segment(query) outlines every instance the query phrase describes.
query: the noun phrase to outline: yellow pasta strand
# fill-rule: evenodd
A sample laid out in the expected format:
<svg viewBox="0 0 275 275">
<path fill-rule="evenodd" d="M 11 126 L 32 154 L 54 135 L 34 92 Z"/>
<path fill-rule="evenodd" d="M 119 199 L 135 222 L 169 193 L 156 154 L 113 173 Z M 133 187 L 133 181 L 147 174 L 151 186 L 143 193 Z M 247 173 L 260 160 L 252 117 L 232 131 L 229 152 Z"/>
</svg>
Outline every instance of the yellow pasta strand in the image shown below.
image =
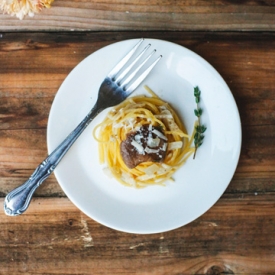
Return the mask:
<svg viewBox="0 0 275 275">
<path fill-rule="evenodd" d="M 93 129 L 93 136 L 99 145 L 99 157 L 100 163 L 105 163 L 115 178 L 122 184 L 139 188 L 157 184 L 162 186 L 168 180 L 173 180 L 172 176 L 177 169 L 182 166 L 189 156 L 195 151 L 191 145 L 194 137 L 193 133 L 191 137 L 186 133 L 185 127 L 171 106 L 162 100 L 147 86 L 144 87 L 152 97 L 140 96 L 132 97 L 124 101 L 120 104 L 116 106 L 109 112 L 104 120 Z M 176 142 L 182 142 L 182 148 L 167 149 L 166 156 L 163 163 L 151 162 L 145 162 L 132 169 L 128 168 L 123 161 L 120 151 L 120 143 L 125 140 L 128 133 L 136 130 L 139 126 L 151 124 L 154 126 L 162 128 L 167 138 L 169 143 Z M 151 175 L 147 172 L 150 168 L 154 167 L 155 172 Z"/>
</svg>

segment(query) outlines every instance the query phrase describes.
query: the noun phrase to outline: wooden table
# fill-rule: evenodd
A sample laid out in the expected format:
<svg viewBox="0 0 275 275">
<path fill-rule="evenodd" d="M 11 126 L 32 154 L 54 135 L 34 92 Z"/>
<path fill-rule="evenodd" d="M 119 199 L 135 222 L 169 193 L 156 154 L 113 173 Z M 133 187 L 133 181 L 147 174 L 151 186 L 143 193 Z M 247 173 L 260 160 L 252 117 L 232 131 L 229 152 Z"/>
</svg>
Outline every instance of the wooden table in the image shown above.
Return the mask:
<svg viewBox="0 0 275 275">
<path fill-rule="evenodd" d="M 139 0 L 89 0 L 78 1 L 56 0 L 50 9 L 45 9 L 33 18 L 26 18 L 22 21 L 8 15 L 0 14 L 0 192 L 2 205 L 6 194 L 25 181 L 47 153 L 46 142 L 46 131 L 48 115 L 56 92 L 68 73 L 85 57 L 104 46 L 123 39 L 146 37 L 162 39 L 182 45 L 201 55 L 219 71 L 229 86 L 237 103 L 241 116 L 243 136 L 241 156 L 235 175 L 222 197 L 209 211 L 188 225 L 172 231 L 160 234 L 143 235 L 122 233 L 102 226 L 83 214 L 66 198 L 53 175 L 35 192 L 35 198 L 27 212 L 19 217 L 8 217 L 0 210 L 0 274 L 153 274 L 157 275 L 208 274 L 275 274 L 275 73 L 275 1 L 235 1 L 217 0 L 213 1 Z"/>
</svg>

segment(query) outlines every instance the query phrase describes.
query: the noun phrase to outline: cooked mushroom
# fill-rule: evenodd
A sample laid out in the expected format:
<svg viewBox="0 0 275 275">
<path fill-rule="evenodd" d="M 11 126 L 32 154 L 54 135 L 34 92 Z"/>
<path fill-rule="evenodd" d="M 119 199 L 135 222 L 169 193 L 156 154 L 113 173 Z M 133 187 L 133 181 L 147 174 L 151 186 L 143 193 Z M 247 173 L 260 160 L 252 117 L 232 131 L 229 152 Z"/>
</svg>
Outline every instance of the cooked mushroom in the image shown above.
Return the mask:
<svg viewBox="0 0 275 275">
<path fill-rule="evenodd" d="M 134 132 L 128 133 L 125 140 L 121 142 L 120 149 L 121 155 L 123 160 L 127 167 L 131 168 L 135 168 L 138 164 L 149 161 L 154 162 L 162 162 L 165 158 L 167 146 L 167 138 L 159 127 L 155 127 L 151 125 L 143 125 L 140 129 Z"/>
</svg>

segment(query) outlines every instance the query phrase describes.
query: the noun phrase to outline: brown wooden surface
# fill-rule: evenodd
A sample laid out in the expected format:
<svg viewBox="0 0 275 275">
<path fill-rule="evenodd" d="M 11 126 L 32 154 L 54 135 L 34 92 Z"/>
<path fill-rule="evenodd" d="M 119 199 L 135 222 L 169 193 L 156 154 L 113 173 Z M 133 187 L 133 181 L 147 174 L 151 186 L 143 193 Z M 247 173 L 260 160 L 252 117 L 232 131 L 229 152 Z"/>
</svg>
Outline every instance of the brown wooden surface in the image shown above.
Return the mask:
<svg viewBox="0 0 275 275">
<path fill-rule="evenodd" d="M 256 274 L 275 273 L 275 204 L 274 200 L 275 180 L 275 82 L 274 74 L 275 56 L 275 36 L 274 32 L 256 33 L 216 32 L 212 33 L 198 32 L 109 32 L 85 33 L 5 33 L 0 41 L 0 193 L 2 197 L 1 204 L 6 193 L 26 180 L 36 166 L 46 155 L 46 130 L 48 114 L 54 97 L 61 83 L 74 66 L 92 52 L 115 41 L 142 36 L 165 39 L 182 45 L 201 55 L 219 71 L 228 84 L 236 100 L 241 116 L 243 131 L 243 142 L 240 161 L 232 181 L 222 197 L 208 212 L 193 222 L 181 228 L 161 234 L 143 235 L 121 233 L 98 224 L 83 214 L 69 202 L 53 175 L 36 191 L 36 197 L 30 208 L 24 215 L 17 217 L 6 217 L 1 209 L 0 216 L 0 274 L 177 274 Z"/>
<path fill-rule="evenodd" d="M 251 197 L 244 199 L 235 198 L 231 199 L 222 199 L 202 217 L 188 225 L 176 230 L 161 234 L 142 235 L 128 234 L 112 230 L 94 222 L 78 210 L 65 198 L 61 199 L 55 198 L 34 200 L 26 214 L 16 218 L 10 217 L 0 214 L 2 227 L 1 234 L 1 274 L 143 274 L 168 274 L 274 274 L 275 267 L 274 254 L 274 210 L 275 204 L 273 199 L 267 200 L 265 195 L 265 201 Z"/>
<path fill-rule="evenodd" d="M 76 30 L 97 31 L 119 30 L 123 31 L 128 30 L 167 30 L 171 31 L 180 30 L 241 30 L 267 31 L 275 29 L 275 4 L 274 0 L 215 0 L 211 1 L 199 0 L 132 0 L 84 0 L 80 1 L 74 0 L 70 1 L 66 0 L 55 0 L 50 9 L 45 9 L 33 18 L 27 17 L 23 20 L 19 22 L 17 18 L 0 14 L 0 21 L 5 23 L 0 25 L 0 30 L 8 31 L 29 30 L 38 30 L 42 31 L 49 30 L 54 31 L 61 30 L 72 31 Z"/>
<path fill-rule="evenodd" d="M 218 70 L 229 86 L 238 105 L 241 117 L 243 136 L 241 156 L 235 175 L 219 201 L 206 213 L 188 225 L 172 231 L 159 234 L 143 235 L 122 233 L 101 225 L 86 216 L 67 199 L 53 175 L 36 191 L 35 197 L 26 213 L 17 217 L 8 217 L 0 209 L 0 274 L 96 274 L 180 275 L 191 274 L 275 274 L 275 67 L 275 1 L 238 1 L 234 0 L 196 1 L 161 0 L 145 1 L 108 0 L 78 1 L 56 0 L 50 9 L 44 10 L 33 18 L 26 17 L 23 21 L 0 13 L 0 204 L 2 205 L 6 194 L 26 180 L 47 154 L 46 131 L 48 116 L 55 94 L 68 73 L 89 54 L 116 41 L 132 38 L 147 37 L 167 40 L 186 47 L 202 56 Z"/>
</svg>

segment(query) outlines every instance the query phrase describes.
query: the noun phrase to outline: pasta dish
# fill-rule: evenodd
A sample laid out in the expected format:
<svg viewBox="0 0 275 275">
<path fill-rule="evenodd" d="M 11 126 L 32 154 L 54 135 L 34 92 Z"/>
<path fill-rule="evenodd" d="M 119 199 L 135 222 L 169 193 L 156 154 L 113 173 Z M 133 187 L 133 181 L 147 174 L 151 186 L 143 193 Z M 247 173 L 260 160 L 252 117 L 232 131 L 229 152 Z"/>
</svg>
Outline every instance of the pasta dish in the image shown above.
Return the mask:
<svg viewBox="0 0 275 275">
<path fill-rule="evenodd" d="M 109 112 L 104 120 L 94 128 L 93 135 L 98 142 L 99 146 L 99 156 L 101 164 L 105 163 L 106 167 L 104 171 L 125 185 L 139 188 L 156 184 L 163 184 L 168 180 L 173 180 L 172 175 L 186 160 L 194 151 L 192 144 L 193 137 L 188 135 L 183 124 L 171 106 L 156 95 L 151 89 L 145 86 L 150 96 L 137 96 L 128 98 L 120 104 L 116 106 Z"/>
</svg>

